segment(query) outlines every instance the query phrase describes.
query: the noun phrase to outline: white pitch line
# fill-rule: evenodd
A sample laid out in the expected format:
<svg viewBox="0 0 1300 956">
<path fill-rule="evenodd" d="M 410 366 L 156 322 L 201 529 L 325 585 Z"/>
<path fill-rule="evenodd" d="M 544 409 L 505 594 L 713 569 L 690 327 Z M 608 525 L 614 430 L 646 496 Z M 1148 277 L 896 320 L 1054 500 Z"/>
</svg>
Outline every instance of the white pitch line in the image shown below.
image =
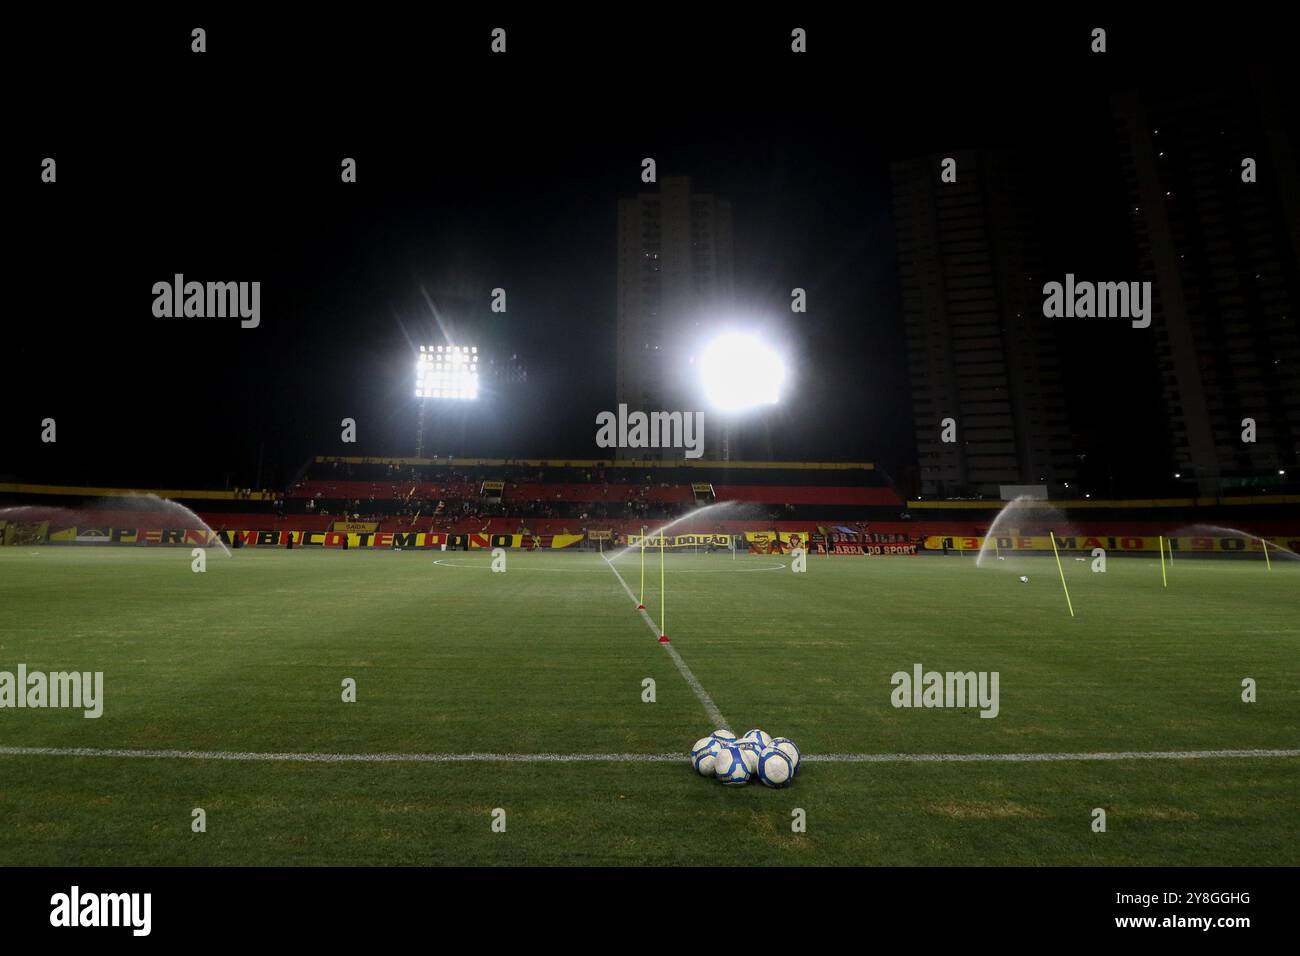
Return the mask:
<svg viewBox="0 0 1300 956">
<path fill-rule="evenodd" d="M 32 747 L 0 746 L 0 756 L 35 756 L 98 757 L 136 759 L 170 759 L 251 762 L 353 763 L 452 763 L 475 762 L 559 763 L 600 762 L 690 762 L 686 754 L 591 753 L 587 754 L 470 752 L 466 753 L 377 753 L 371 754 L 268 752 L 249 752 Z"/>
<path fill-rule="evenodd" d="M 232 752 L 222 751 L 154 750 L 0 746 L 0 756 L 38 756 L 133 759 L 169 759 L 246 762 L 351 763 L 425 763 L 440 764 L 482 762 L 530 763 L 689 763 L 685 753 L 596 753 L 574 754 L 552 753 L 354 753 Z M 802 761 L 816 763 L 925 763 L 970 762 L 1008 763 L 1290 758 L 1300 757 L 1300 749 L 1240 749 L 1236 750 L 1164 751 L 1149 752 L 1135 751 L 1079 753 L 871 754 L 841 754 L 805 755 Z"/>
<path fill-rule="evenodd" d="M 730 726 L 719 710 L 714 702 L 671 643 L 664 643 L 659 646 L 664 648 L 702 705 L 710 721 L 716 729 L 730 730 Z M 612 562 L 605 556 L 605 561 L 617 578 L 630 599 L 636 606 L 640 603 Z M 647 611 L 641 607 L 638 611 L 656 639 L 660 636 L 661 632 Z"/>
<path fill-rule="evenodd" d="M 1300 757 L 1300 749 L 1241 749 L 1237 750 L 1161 751 L 1148 752 L 1138 751 L 1058 753 L 985 753 L 963 754 L 836 754 L 810 755 L 802 757 L 805 761 L 839 763 L 1012 762 L 1016 763 L 1145 760 L 1180 760 Z"/>
</svg>

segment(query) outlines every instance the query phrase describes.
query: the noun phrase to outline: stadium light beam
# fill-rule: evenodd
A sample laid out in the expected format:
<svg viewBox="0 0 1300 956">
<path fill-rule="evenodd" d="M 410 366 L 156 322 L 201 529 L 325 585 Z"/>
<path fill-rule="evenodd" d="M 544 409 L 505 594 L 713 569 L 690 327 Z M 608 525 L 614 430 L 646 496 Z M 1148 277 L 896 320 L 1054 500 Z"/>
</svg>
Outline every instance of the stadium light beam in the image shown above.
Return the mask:
<svg viewBox="0 0 1300 956">
<path fill-rule="evenodd" d="M 734 412 L 777 403 L 786 377 L 786 369 L 777 351 L 754 336 L 741 333 L 725 333 L 707 345 L 700 357 L 700 368 L 705 396 L 709 403 L 721 411 Z"/>
</svg>

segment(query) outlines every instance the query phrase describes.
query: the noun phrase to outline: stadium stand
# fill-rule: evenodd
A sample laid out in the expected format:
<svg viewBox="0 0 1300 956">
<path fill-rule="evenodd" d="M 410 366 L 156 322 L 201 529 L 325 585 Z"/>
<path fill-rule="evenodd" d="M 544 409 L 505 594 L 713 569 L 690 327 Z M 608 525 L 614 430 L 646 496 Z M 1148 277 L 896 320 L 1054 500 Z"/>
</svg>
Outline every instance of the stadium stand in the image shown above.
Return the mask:
<svg viewBox="0 0 1300 956">
<path fill-rule="evenodd" d="M 736 533 L 761 529 L 789 532 L 840 527 L 843 534 L 920 542 L 935 536 L 983 536 L 1005 503 L 998 501 L 903 501 L 885 472 L 866 463 L 579 461 L 461 459 L 435 460 L 318 457 L 286 490 L 155 491 L 190 509 L 214 531 L 328 531 L 338 522 L 366 522 L 380 532 L 585 534 L 596 531 L 621 536 L 683 516 L 706 502 L 736 502 L 740 508 L 706 513 L 678 524 L 679 533 Z M 1065 511 L 1076 534 L 1165 534 L 1198 523 L 1215 523 L 1268 537 L 1300 534 L 1300 497 L 1279 496 L 1113 502 L 1047 502 L 1058 511 L 1028 512 L 1015 529 L 1026 534 L 1046 531 Z M 81 528 L 174 527 L 199 523 L 129 490 L 16 485 L 0 485 L 0 501 L 22 507 L 22 521 Z"/>
</svg>

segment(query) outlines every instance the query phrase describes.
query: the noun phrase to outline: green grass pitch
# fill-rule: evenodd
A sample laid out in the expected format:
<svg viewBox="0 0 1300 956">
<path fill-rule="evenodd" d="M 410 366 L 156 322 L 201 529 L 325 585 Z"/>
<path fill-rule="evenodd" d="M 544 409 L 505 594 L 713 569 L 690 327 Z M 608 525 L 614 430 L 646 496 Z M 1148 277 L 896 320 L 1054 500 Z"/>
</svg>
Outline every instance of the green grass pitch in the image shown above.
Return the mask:
<svg viewBox="0 0 1300 956">
<path fill-rule="evenodd" d="M 105 714 L 95 721 L 69 710 L 0 709 L 0 747 L 339 754 L 681 754 L 680 762 L 306 762 L 0 754 L 0 865 L 560 864 L 1293 865 L 1300 863 L 1300 757 L 1265 757 L 1089 762 L 806 763 L 790 789 L 726 788 L 693 773 L 685 752 L 712 728 L 696 695 L 640 617 L 604 558 L 590 553 L 509 553 L 506 573 L 491 573 L 488 553 L 210 550 L 205 574 L 191 573 L 189 549 L 49 548 L 0 549 L 0 670 L 104 671 Z M 1112 558 L 1104 575 L 1068 557 L 1064 567 L 1078 617 L 1070 619 L 1052 558 L 1017 558 L 979 569 L 970 557 L 810 558 L 807 574 L 791 574 L 786 557 L 675 555 L 668 557 L 667 630 L 677 651 L 737 733 L 756 726 L 794 739 L 806 754 L 968 754 L 1291 749 L 1300 746 L 1300 566 L 1293 562 L 1176 560 L 1162 589 L 1157 558 Z M 1000 716 L 987 720 L 972 709 L 894 709 L 890 676 L 919 663 L 932 670 L 1000 672 Z M 640 587 L 636 555 L 615 562 L 633 591 Z M 646 605 L 659 618 L 658 574 L 649 574 Z M 206 810 L 207 833 L 191 832 L 192 809 Z M 1258 682 L 1258 702 L 1242 702 L 1242 679 Z M 343 679 L 356 679 L 357 703 L 341 702 Z M 1092 832 L 1094 807 L 1107 811 L 1107 832 Z M 492 832 L 493 809 L 506 810 L 506 832 Z M 806 812 L 806 833 L 791 832 L 793 810 Z M 656 681 L 656 702 L 642 702 L 644 678 Z"/>
</svg>

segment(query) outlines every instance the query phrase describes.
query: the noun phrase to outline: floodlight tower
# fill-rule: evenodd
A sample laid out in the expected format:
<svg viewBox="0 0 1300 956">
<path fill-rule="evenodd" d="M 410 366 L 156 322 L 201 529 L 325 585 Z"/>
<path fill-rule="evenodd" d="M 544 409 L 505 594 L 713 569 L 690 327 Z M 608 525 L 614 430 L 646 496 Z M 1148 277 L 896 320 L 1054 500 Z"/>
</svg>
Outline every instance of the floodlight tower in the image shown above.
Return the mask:
<svg viewBox="0 0 1300 956">
<path fill-rule="evenodd" d="M 415 396 L 419 402 L 416 449 L 416 457 L 423 457 L 426 409 L 429 401 L 472 401 L 479 397 L 479 355 L 477 346 L 438 345 L 434 346 L 420 346 L 416 364 Z"/>
<path fill-rule="evenodd" d="M 706 346 L 700 357 L 699 367 L 705 398 L 721 419 L 722 461 L 731 460 L 732 429 L 747 412 L 778 403 L 786 377 L 786 369 L 777 350 L 750 334 L 729 331 L 717 337 Z"/>
</svg>

